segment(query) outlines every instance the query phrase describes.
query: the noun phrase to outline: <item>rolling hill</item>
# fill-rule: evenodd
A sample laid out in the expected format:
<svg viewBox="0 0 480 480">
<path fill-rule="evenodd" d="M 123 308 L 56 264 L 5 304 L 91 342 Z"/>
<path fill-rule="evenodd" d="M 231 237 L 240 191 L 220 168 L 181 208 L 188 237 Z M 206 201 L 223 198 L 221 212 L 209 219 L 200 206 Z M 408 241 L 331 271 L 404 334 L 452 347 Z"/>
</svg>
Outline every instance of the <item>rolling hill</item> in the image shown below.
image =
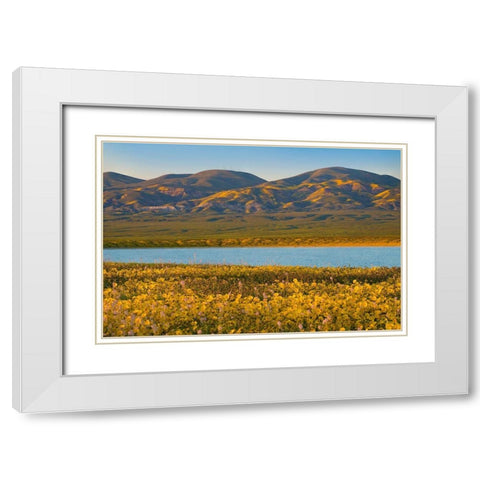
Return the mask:
<svg viewBox="0 0 480 480">
<path fill-rule="evenodd" d="M 155 210 L 173 213 L 244 213 L 289 211 L 294 212 L 314 211 L 322 209 L 335 210 L 344 210 L 376 208 L 388 210 L 398 210 L 400 206 L 400 180 L 391 176 L 340 167 L 330 167 L 303 173 L 297 176 L 269 182 L 249 173 L 223 170 L 212 170 L 200 172 L 196 174 L 173 174 L 143 181 L 118 174 L 113 178 L 111 173 L 106 174 L 107 187 L 104 191 L 104 208 L 130 212 L 136 212 L 144 210 Z"/>
<path fill-rule="evenodd" d="M 104 209 L 119 210 L 133 212 L 144 209 L 155 209 L 168 212 L 189 210 L 195 206 L 194 200 L 220 192 L 244 188 L 265 183 L 264 179 L 248 173 L 225 170 L 208 170 L 193 174 L 170 174 L 147 180 L 126 182 L 122 185 L 117 181 L 114 188 L 104 188 Z M 112 172 L 104 173 L 104 181 L 111 182 Z M 126 177 L 117 173 L 121 177 Z"/>
<path fill-rule="evenodd" d="M 114 172 L 105 172 L 103 175 L 103 186 L 104 190 L 108 190 L 114 188 L 123 188 L 136 183 L 143 182 L 144 180 L 122 174 Z"/>
<path fill-rule="evenodd" d="M 192 174 L 172 174 L 146 180 L 106 174 L 104 193 L 104 247 L 133 247 L 267 245 L 398 245 L 400 241 L 401 218 L 400 220 L 401 194 L 400 180 L 394 177 L 365 171 L 340 167 L 330 167 L 307 172 L 291 177 L 273 181 L 267 181 L 249 173 L 224 170 L 210 170 Z"/>
<path fill-rule="evenodd" d="M 375 208 L 390 210 L 398 210 L 400 206 L 400 180 L 388 175 L 380 175 L 364 171 L 337 167 L 331 167 L 308 172 L 292 177 L 242 189 L 225 191 L 214 194 L 196 203 L 192 211 L 197 212 L 214 211 L 219 213 L 236 212 L 248 213 L 290 211 L 300 212 L 324 209 L 333 210 L 345 210 Z"/>
</svg>

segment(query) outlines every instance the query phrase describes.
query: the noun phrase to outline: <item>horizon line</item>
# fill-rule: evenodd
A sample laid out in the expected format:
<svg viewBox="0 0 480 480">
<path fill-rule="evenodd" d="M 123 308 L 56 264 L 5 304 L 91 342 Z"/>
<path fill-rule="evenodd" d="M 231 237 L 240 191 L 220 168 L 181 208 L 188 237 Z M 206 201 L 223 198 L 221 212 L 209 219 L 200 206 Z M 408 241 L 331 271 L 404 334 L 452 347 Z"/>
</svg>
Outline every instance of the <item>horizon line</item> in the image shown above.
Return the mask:
<svg viewBox="0 0 480 480">
<path fill-rule="evenodd" d="M 357 169 L 335 165 L 327 167 L 323 167 L 316 169 L 304 171 L 294 175 L 286 177 L 280 177 L 276 179 L 272 180 L 267 180 L 253 173 L 245 171 L 238 170 L 224 169 L 212 169 L 200 170 L 196 172 L 186 173 L 175 173 L 173 172 L 148 178 L 144 178 L 135 176 L 117 171 L 110 170 L 108 171 L 103 171 L 103 175 L 110 173 L 114 173 L 126 176 L 132 178 L 136 178 L 143 181 L 147 181 L 167 176 L 168 175 L 173 175 L 190 176 L 205 172 L 218 171 L 241 173 L 243 173 L 256 176 L 265 182 L 271 182 L 293 178 L 299 175 L 310 173 L 320 170 L 332 169 L 333 168 L 348 170 L 359 171 L 370 173 L 375 175 L 382 176 L 391 177 L 401 181 L 401 178 L 388 174 L 384 174 L 373 172 L 369 170 Z"/>
</svg>

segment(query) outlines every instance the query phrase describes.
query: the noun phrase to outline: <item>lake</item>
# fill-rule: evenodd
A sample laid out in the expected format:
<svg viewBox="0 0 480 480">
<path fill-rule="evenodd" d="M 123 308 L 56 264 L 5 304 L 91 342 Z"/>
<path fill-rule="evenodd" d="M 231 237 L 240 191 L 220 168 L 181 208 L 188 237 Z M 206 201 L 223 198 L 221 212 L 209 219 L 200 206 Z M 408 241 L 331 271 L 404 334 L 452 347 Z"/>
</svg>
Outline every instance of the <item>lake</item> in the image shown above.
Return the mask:
<svg viewBox="0 0 480 480">
<path fill-rule="evenodd" d="M 193 264 L 230 264 L 260 266 L 265 265 L 294 266 L 334 266 L 371 267 L 376 266 L 399 267 L 401 262 L 401 247 L 202 247 L 200 248 L 125 248 L 103 249 L 104 261 L 127 263 L 170 263 Z"/>
</svg>

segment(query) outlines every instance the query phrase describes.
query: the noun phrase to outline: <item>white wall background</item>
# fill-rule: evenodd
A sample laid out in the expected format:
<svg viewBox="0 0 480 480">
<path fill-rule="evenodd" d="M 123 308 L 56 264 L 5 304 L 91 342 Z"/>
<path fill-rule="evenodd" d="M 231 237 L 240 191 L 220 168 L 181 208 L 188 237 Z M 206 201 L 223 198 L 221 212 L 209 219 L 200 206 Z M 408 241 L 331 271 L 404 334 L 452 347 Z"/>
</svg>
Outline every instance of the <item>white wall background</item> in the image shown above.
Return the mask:
<svg viewBox="0 0 480 480">
<path fill-rule="evenodd" d="M 470 89 L 470 138 L 472 201 L 472 246 L 478 241 L 478 195 L 473 187 L 480 182 L 477 160 L 478 102 L 480 83 L 478 16 L 474 1 L 337 1 L 199 1 L 118 1 L 84 0 L 80 2 L 9 0 L 3 4 L 0 20 L 0 141 L 2 227 L 0 255 L 0 292 L 2 308 L 0 362 L 2 389 L 0 400 L 0 475 L 4 478 L 86 479 L 213 478 L 232 479 L 262 478 L 391 479 L 450 478 L 479 479 L 478 448 L 480 409 L 476 347 L 479 329 L 472 325 L 472 395 L 464 398 L 436 398 L 288 405 L 37 416 L 23 416 L 10 409 L 10 328 L 11 116 L 11 73 L 17 66 L 38 66 L 370 81 L 468 85 Z M 478 254 L 471 252 L 472 297 L 477 294 Z M 472 323 L 478 318 L 478 307 L 472 303 Z"/>
</svg>

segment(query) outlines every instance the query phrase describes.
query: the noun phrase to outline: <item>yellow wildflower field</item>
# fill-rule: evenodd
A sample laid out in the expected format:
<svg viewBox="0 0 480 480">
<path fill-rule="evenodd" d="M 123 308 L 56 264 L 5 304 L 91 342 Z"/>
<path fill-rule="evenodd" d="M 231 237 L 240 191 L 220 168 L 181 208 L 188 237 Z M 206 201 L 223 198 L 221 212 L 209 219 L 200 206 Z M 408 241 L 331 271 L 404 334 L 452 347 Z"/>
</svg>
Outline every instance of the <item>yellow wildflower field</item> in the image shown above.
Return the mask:
<svg viewBox="0 0 480 480">
<path fill-rule="evenodd" d="M 369 268 L 333 267 L 307 267 L 216 265 L 142 264 L 105 262 L 103 273 L 104 286 L 103 297 L 103 332 L 106 337 L 259 333 L 377 330 L 393 330 L 401 328 L 401 283 L 400 268 L 375 267 Z"/>
</svg>

